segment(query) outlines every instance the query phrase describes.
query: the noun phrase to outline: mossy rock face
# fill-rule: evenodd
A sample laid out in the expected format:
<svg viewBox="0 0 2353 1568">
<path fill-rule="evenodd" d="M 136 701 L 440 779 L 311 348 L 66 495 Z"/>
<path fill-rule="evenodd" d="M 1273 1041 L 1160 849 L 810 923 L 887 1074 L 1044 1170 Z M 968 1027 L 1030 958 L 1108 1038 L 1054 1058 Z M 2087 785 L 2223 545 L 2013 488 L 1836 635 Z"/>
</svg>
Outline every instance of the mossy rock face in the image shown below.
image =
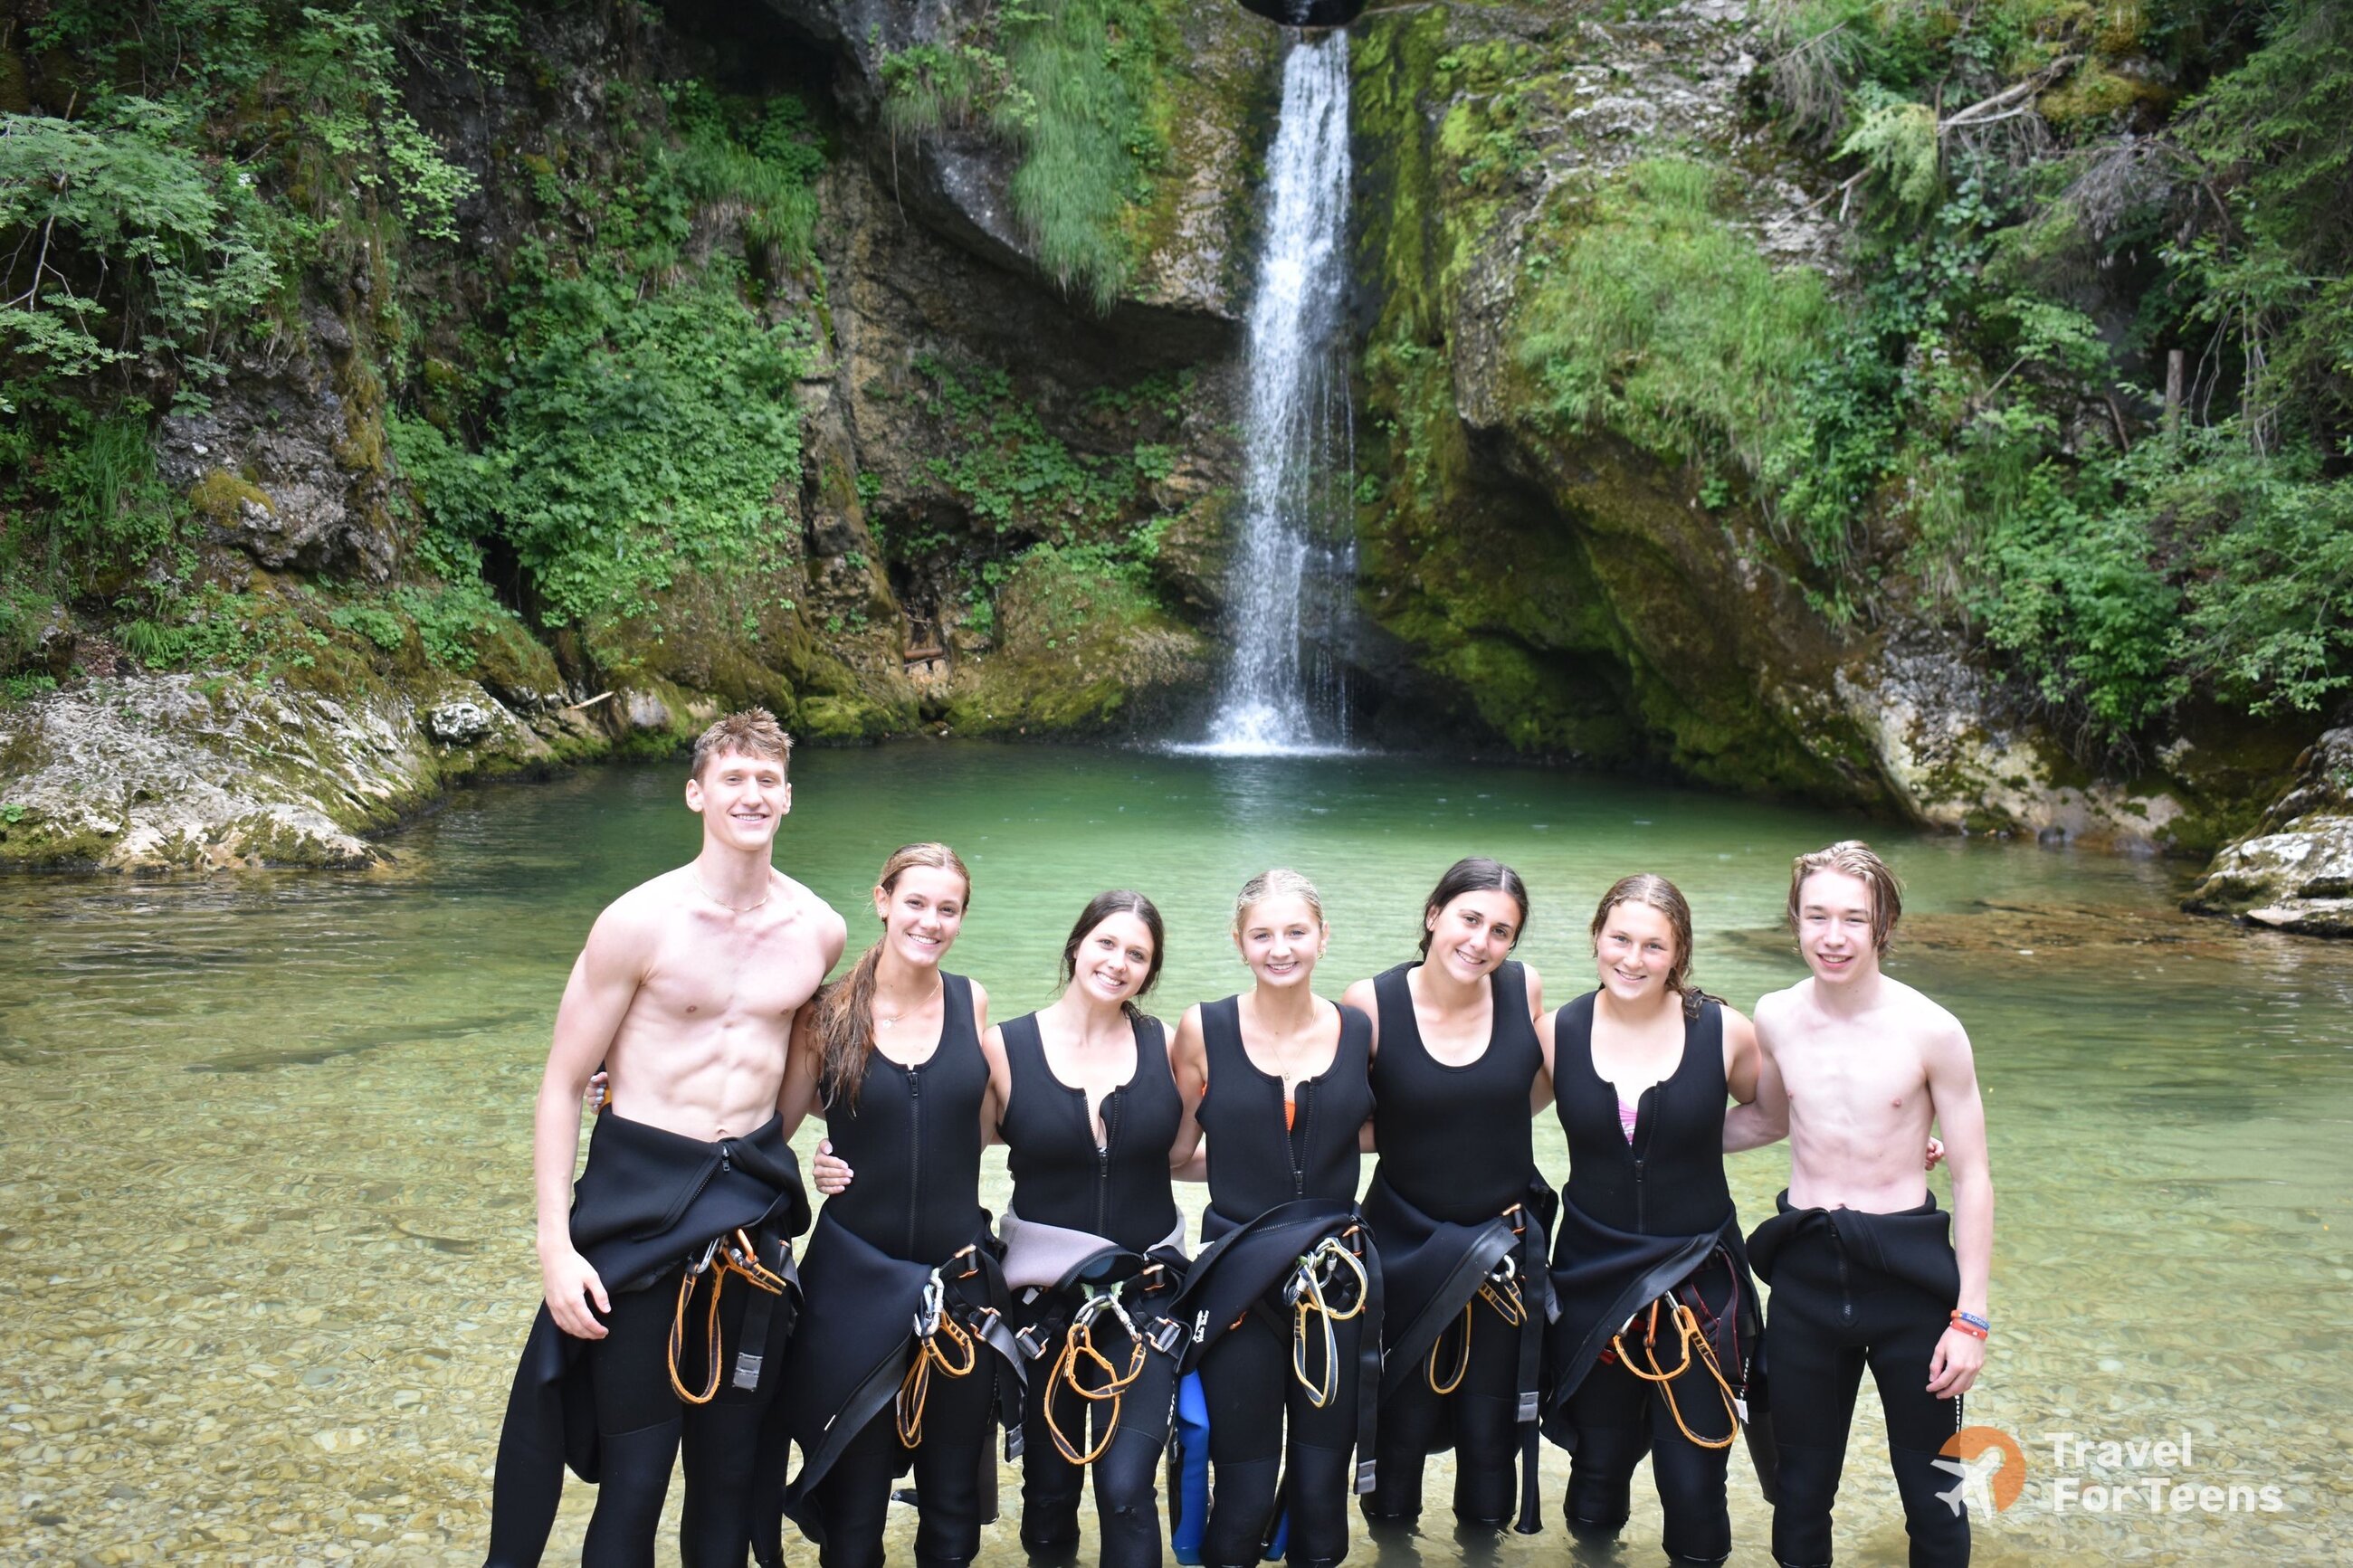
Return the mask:
<svg viewBox="0 0 2353 1568">
<path fill-rule="evenodd" d="M 997 595 L 995 643 L 990 652 L 961 656 L 944 687 L 940 710 L 952 732 L 966 734 L 1124 734 L 1169 722 L 1175 714 L 1204 700 L 1210 672 L 1202 637 L 1158 610 L 1132 582 L 1042 547 L 1024 558 Z"/>
<path fill-rule="evenodd" d="M 265 867 L 365 867 L 385 858 L 368 837 L 391 828 L 454 784 L 605 754 L 611 742 L 574 720 L 512 712 L 477 683 L 444 675 L 343 700 L 276 683 L 181 674 L 90 680 L 0 710 L 0 866 L 147 872 Z M 436 739 L 430 716 L 459 706 L 477 710 L 481 725 L 460 743 Z"/>
<path fill-rule="evenodd" d="M 2221 849 L 2183 906 L 2189 912 L 2227 916 L 2270 928 L 2315 935 L 2353 937 L 2353 727 L 2327 731 L 2300 759 L 2291 786 L 2271 806 L 2250 835 Z"/>
<path fill-rule="evenodd" d="M 1360 416 L 1360 605 L 1480 726 L 1523 751 L 1616 763 L 1666 763 L 1694 778 L 1737 787 L 1878 805 L 1887 796 L 1866 762 L 1863 736 L 1835 703 L 1809 700 L 1829 687 L 1840 652 L 1769 534 L 1744 512 L 1699 506 L 1694 479 L 1605 432 L 1562 426 L 1517 364 L 1522 241 L 1542 211 L 1554 163 L 1565 174 L 1620 153 L 1593 143 L 1588 79 L 1608 48 L 1541 6 L 1436 5 L 1367 14 L 1353 44 L 1359 196 L 1389 219 L 1362 230 L 1356 261 L 1360 293 L 1371 302 Z M 1727 88 L 1710 110 L 1685 115 L 1686 134 L 1738 118 Z M 1687 91 L 1661 67 L 1655 101 Z M 1629 36 L 1622 51 L 1641 59 L 1641 40 Z"/>
</svg>

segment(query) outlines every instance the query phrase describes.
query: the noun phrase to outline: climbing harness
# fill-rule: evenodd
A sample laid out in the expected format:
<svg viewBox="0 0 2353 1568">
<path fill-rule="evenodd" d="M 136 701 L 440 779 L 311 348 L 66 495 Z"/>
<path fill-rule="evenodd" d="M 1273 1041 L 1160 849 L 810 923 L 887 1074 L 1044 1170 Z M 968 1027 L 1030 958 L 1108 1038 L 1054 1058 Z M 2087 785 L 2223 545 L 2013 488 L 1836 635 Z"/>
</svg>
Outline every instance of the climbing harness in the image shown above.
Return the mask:
<svg viewBox="0 0 2353 1568">
<path fill-rule="evenodd" d="M 1694 1445 L 1707 1449 L 1729 1448 L 1740 1427 L 1740 1406 L 1692 1306 L 1664 1296 L 1651 1302 L 1646 1314 L 1639 1312 L 1624 1326 L 1630 1330 L 1637 1320 L 1645 1320 L 1641 1343 L 1650 1370 L 1636 1364 L 1623 1341 L 1624 1329 L 1611 1335 L 1610 1349 L 1625 1370 L 1643 1381 L 1659 1385 L 1682 1436 Z M 1715 1384 L 1731 1420 L 1731 1431 L 1720 1439 L 1704 1438 L 1694 1433 L 1682 1416 L 1673 1384 L 1692 1365 L 1694 1346 Z M 1670 1320 L 1682 1355 L 1678 1366 L 1671 1372 L 1662 1369 L 1657 1349 L 1662 1302 L 1671 1303 Z"/>
<path fill-rule="evenodd" d="M 1105 1452 L 1116 1432 L 1123 1394 L 1141 1376 L 1146 1359 L 1146 1341 L 1115 1291 L 1089 1287 L 1086 1299 L 1071 1316 L 1061 1350 L 1050 1374 L 1044 1409 L 1045 1424 L 1060 1455 L 1069 1463 L 1079 1466 L 1091 1465 Z M 1053 1386 L 1059 1383 L 1091 1404 L 1109 1401 L 1099 1440 L 1093 1449 L 1082 1452 L 1063 1434 L 1054 1416 Z M 1132 1341 L 1128 1368 L 1123 1373 L 1093 1343 L 1093 1323 L 1106 1310 L 1113 1314 Z M 1092 1363 L 1108 1380 L 1099 1387 L 1089 1387 L 1082 1379 L 1082 1363 Z"/>
<path fill-rule="evenodd" d="M 722 1375 L 722 1349 L 718 1310 L 727 1277 L 736 1274 L 770 1297 L 782 1297 L 790 1283 L 760 1260 L 757 1246 L 740 1227 L 728 1236 L 714 1237 L 698 1259 L 687 1266 L 681 1279 L 668 1345 L 669 1377 L 679 1398 L 696 1406 L 709 1404 L 718 1393 Z M 686 1318 L 699 1279 L 707 1272 L 713 1275 L 704 1326 L 708 1378 L 700 1394 L 687 1388 L 679 1366 L 686 1340 Z M 756 1388 L 765 1355 L 751 1347 L 765 1343 L 767 1317 L 765 1301 L 748 1312 L 733 1376 L 735 1387 Z"/>
<path fill-rule="evenodd" d="M 1292 1358 L 1294 1375 L 1316 1409 L 1327 1408 L 1336 1396 L 1339 1384 L 1338 1352 L 1333 1324 L 1352 1320 L 1365 1310 L 1368 1298 L 1367 1276 L 1363 1264 L 1345 1242 L 1358 1231 L 1353 1226 L 1343 1236 L 1327 1237 L 1297 1261 L 1283 1297 L 1293 1311 Z M 1313 1328 L 1321 1328 L 1323 1373 L 1319 1377 L 1310 1377 L 1304 1357 Z M 1354 1279 L 1353 1300 L 1344 1310 L 1332 1308 L 1330 1292 L 1352 1274 Z"/>
<path fill-rule="evenodd" d="M 1447 1334 L 1441 1334 L 1430 1350 L 1425 1375 L 1431 1391 L 1442 1396 L 1452 1394 L 1461 1384 L 1468 1370 L 1474 1304 L 1483 1299 L 1508 1329 L 1521 1329 L 1528 1313 L 1519 1283 L 1515 1254 L 1505 1253 L 1481 1281 L 1474 1297 L 1463 1304 L 1460 1323 L 1460 1350 L 1451 1376 L 1441 1381 L 1438 1370 Z"/>
<path fill-rule="evenodd" d="M 962 1378 L 972 1373 L 978 1365 L 979 1347 L 975 1336 L 950 1313 L 943 1270 L 974 1256 L 976 1246 L 968 1245 L 930 1271 L 912 1326 L 917 1348 L 895 1399 L 895 1419 L 901 1446 L 911 1449 L 921 1446 L 923 1413 L 934 1370 L 949 1378 Z M 968 1278 L 977 1268 L 967 1267 L 958 1279 Z"/>
</svg>

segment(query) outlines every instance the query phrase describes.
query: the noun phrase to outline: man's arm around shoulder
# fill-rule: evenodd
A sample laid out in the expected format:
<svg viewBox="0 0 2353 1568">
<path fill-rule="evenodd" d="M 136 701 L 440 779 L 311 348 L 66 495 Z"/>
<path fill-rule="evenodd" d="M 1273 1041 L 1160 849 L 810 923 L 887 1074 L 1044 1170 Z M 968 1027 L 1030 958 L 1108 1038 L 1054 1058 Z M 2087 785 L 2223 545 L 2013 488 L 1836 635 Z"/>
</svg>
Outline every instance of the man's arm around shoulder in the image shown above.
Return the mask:
<svg viewBox="0 0 2353 1568">
<path fill-rule="evenodd" d="M 572 971 L 559 1008 L 534 1115 L 533 1169 L 537 1217 L 537 1245 L 546 1303 L 559 1329 L 578 1338 L 602 1339 L 607 1331 L 587 1308 L 609 1311 L 610 1300 L 593 1267 L 573 1247 L 567 1222 L 578 1142 L 581 1098 L 588 1081 L 607 1053 L 643 978 L 656 926 L 640 894 L 635 891 L 610 905 L 599 918 Z"/>
</svg>

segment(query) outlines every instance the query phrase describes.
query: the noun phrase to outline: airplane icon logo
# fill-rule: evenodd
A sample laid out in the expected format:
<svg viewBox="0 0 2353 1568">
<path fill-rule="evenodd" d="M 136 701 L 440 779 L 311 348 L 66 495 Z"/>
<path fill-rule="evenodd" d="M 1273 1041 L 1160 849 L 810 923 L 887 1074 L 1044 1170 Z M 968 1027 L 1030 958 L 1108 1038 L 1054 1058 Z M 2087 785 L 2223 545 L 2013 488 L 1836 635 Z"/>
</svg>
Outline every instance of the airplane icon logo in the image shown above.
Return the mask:
<svg viewBox="0 0 2353 1568">
<path fill-rule="evenodd" d="M 2025 1458 L 2018 1443 L 2007 1434 L 1987 1426 L 1965 1427 L 1942 1446 L 1935 1467 L 1956 1478 L 1953 1486 L 1936 1495 L 1957 1516 L 1967 1507 L 1988 1514 L 2009 1509 L 2022 1491 L 2025 1477 Z"/>
</svg>

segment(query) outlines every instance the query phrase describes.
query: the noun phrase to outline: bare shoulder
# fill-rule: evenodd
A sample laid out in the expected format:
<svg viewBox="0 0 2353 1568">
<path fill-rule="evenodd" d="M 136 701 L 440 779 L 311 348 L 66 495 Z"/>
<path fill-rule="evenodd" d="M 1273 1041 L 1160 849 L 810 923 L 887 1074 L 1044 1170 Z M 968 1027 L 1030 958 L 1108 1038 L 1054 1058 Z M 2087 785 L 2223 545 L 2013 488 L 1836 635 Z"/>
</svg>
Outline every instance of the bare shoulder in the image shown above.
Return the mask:
<svg viewBox="0 0 2353 1568">
<path fill-rule="evenodd" d="M 771 871 L 794 915 L 809 921 L 814 938 L 824 951 L 828 967 L 839 957 L 847 941 L 847 925 L 843 917 L 809 888 L 778 869 Z"/>
<path fill-rule="evenodd" d="M 1966 1028 L 1953 1013 L 1915 988 L 1903 983 L 1889 980 L 1891 1009 L 1896 1016 L 1892 1021 L 1903 1036 L 1915 1041 L 1924 1052 L 1968 1054 L 1970 1048 Z"/>
<path fill-rule="evenodd" d="M 686 904 L 688 868 L 681 868 L 641 882 L 617 897 L 600 912 L 592 929 L 589 944 L 594 951 L 613 952 L 628 949 L 649 950 L 670 924 L 679 918 Z"/>
<path fill-rule="evenodd" d="M 1810 982 L 1800 982 L 1795 985 L 1761 995 L 1753 1011 L 1753 1029 L 1758 1039 L 1771 1048 L 1780 1036 L 1791 1027 L 1806 1002 L 1804 989 Z M 1725 1010 L 1727 1022 L 1739 1016 L 1728 1006 Z"/>
<path fill-rule="evenodd" d="M 1370 1017 L 1377 1016 L 1377 1004 L 1374 981 L 1368 978 L 1352 983 L 1343 991 L 1341 1005 L 1356 1008 Z"/>
<path fill-rule="evenodd" d="M 1750 1018 L 1728 1004 L 1718 1004 L 1725 1039 L 1737 1048 L 1756 1044 L 1759 1037 L 1758 1027 Z M 1758 1012 L 1761 1017 L 1764 1010 L 1764 1002 L 1759 1002 Z"/>
</svg>

